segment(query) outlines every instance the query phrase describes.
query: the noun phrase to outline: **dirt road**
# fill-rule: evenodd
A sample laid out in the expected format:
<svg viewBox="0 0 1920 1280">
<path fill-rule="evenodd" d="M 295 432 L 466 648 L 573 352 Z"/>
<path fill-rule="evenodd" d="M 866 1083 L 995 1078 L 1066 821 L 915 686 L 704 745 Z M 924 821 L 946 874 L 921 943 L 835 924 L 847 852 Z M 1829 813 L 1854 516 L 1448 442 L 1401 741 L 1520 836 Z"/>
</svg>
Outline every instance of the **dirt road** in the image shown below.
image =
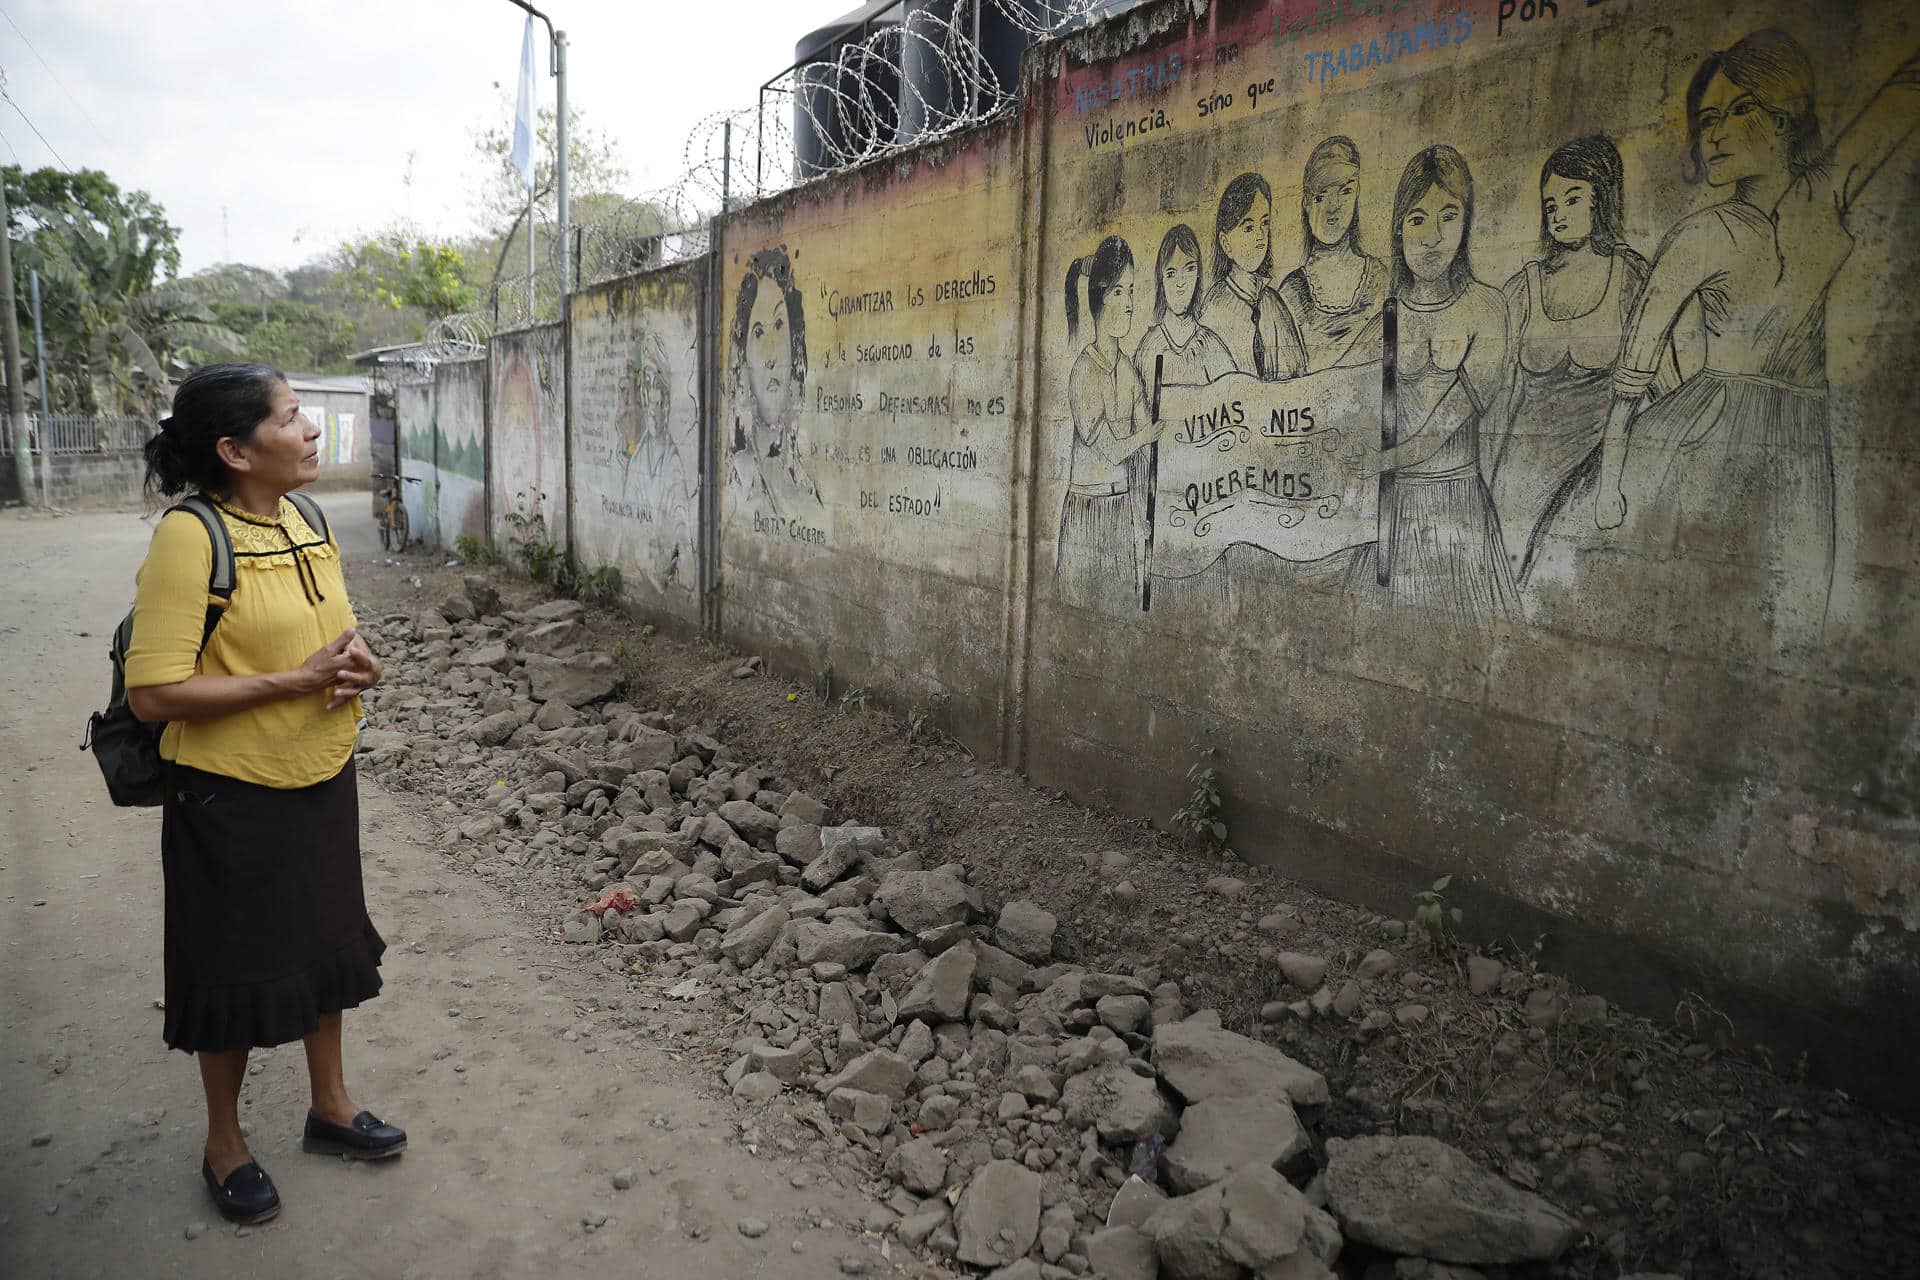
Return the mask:
<svg viewBox="0 0 1920 1280">
<path fill-rule="evenodd" d="M 588 949 L 553 945 L 491 887 L 444 867 L 411 803 L 362 779 L 363 845 L 369 910 L 389 943 L 382 996 L 346 1018 L 348 1080 L 358 1102 L 410 1131 L 410 1151 L 384 1166 L 351 1165 L 298 1151 L 307 1082 L 298 1044 L 256 1054 L 242 1104 L 254 1154 L 275 1178 L 286 1206 L 278 1220 L 247 1231 L 225 1226 L 206 1199 L 199 1176 L 204 1111 L 193 1061 L 161 1045 L 161 889 L 157 811 L 114 809 L 79 738 L 88 713 L 106 697 L 106 636 L 125 609 L 151 526 L 132 513 L 47 517 L 0 513 L 0 640 L 10 687 L 0 722 L 0 1274 L 8 1277 L 264 1275 L 278 1277 L 510 1277 L 580 1262 L 648 1276 L 839 1276 L 841 1258 L 878 1259 L 838 1223 L 857 1222 L 864 1205 L 817 1170 L 753 1156 L 729 1138 L 732 1108 L 694 1087 L 713 1072 L 676 1061 L 644 1034 L 645 1009 L 629 1006 Z M 349 562 L 377 555 L 365 494 L 326 499 Z M 630 1167 L 638 1177 L 631 1190 L 616 1190 L 611 1175 Z M 610 1215 L 596 1232 L 582 1227 L 585 1211 Z"/>
</svg>

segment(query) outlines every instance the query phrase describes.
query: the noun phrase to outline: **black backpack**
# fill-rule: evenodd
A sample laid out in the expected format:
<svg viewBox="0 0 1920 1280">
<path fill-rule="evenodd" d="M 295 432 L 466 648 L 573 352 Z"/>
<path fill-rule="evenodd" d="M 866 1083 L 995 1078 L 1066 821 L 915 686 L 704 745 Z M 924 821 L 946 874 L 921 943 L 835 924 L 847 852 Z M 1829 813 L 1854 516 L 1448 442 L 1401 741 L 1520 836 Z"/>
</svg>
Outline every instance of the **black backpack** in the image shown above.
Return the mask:
<svg viewBox="0 0 1920 1280">
<path fill-rule="evenodd" d="M 114 631 L 109 651 L 112 667 L 109 703 L 105 711 L 92 713 L 80 749 L 94 752 L 114 805 L 125 807 L 153 807 L 162 803 L 164 792 L 164 765 L 158 749 L 165 722 L 148 723 L 135 718 L 126 700 L 125 661 L 131 645 L 134 617 L 131 609 Z M 186 511 L 196 516 L 206 528 L 213 550 L 208 589 L 213 600 L 207 607 L 201 643 L 202 651 L 229 604 L 235 583 L 234 556 L 229 532 L 211 500 L 197 493 L 164 512 Z M 296 492 L 286 495 L 308 524 L 323 539 L 330 537 L 325 516 L 311 496 Z"/>
</svg>

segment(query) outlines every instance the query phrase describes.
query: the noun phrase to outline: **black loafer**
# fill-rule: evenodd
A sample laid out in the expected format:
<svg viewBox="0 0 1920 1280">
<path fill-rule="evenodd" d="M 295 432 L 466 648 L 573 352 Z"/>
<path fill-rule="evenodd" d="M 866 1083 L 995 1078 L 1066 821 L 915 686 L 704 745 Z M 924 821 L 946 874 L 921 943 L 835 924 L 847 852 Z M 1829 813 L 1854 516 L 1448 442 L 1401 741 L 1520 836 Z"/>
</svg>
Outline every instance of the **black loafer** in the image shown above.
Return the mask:
<svg viewBox="0 0 1920 1280">
<path fill-rule="evenodd" d="M 245 1225 L 261 1223 L 275 1217 L 281 1209 L 281 1202 L 271 1178 L 256 1162 L 250 1161 L 232 1170 L 223 1182 L 216 1180 L 209 1163 L 203 1159 L 202 1173 L 212 1199 L 221 1215 L 228 1221 Z"/>
<path fill-rule="evenodd" d="M 402 1128 L 382 1122 L 364 1109 L 356 1115 L 350 1125 L 342 1126 L 322 1121 L 310 1110 L 306 1121 L 302 1145 L 304 1152 L 341 1156 L 348 1159 L 369 1160 L 385 1159 L 400 1154 L 406 1148 L 407 1136 Z"/>
</svg>

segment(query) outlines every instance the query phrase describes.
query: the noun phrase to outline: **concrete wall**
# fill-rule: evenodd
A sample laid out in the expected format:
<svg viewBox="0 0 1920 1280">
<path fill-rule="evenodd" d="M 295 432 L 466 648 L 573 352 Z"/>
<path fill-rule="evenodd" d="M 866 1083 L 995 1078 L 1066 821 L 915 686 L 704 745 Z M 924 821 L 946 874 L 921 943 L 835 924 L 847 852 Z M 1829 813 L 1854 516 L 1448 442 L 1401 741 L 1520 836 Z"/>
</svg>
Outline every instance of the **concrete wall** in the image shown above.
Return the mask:
<svg viewBox="0 0 1920 1280">
<path fill-rule="evenodd" d="M 609 564 L 621 570 L 624 596 L 631 605 L 691 627 L 700 623 L 701 396 L 700 311 L 705 262 L 694 262 L 602 285 L 574 296 L 571 303 L 571 378 L 573 522 L 577 556 L 585 569 Z"/>
<path fill-rule="evenodd" d="M 734 215 L 723 227 L 719 256 L 715 377 L 722 461 L 720 548 L 723 632 L 741 644 L 771 652 L 792 669 L 818 673 L 830 663 L 838 686 L 863 685 L 990 750 L 998 744 L 1006 638 L 1019 343 L 1016 248 L 1021 201 L 1015 126 L 1008 123 L 808 187 Z"/>
<path fill-rule="evenodd" d="M 518 533 L 507 516 L 543 515 L 547 540 L 558 547 L 566 544 L 565 407 L 566 403 L 564 330 L 557 324 L 497 336 L 488 346 L 489 402 L 487 425 L 487 481 L 494 496 L 488 535 L 495 550 L 504 552 Z"/>
<path fill-rule="evenodd" d="M 80 508 L 95 506 L 118 506 L 146 501 L 144 483 L 146 471 L 144 456 L 136 451 L 86 454 L 54 454 L 50 472 L 42 474 L 47 462 L 39 454 L 33 458 L 35 487 L 29 499 L 36 504 L 44 500 L 57 507 Z M 7 471 L 14 470 L 10 455 L 4 461 Z"/>
<path fill-rule="evenodd" d="M 370 396 L 368 392 L 305 382 L 295 377 L 291 383 L 300 401 L 302 411 L 321 429 L 320 452 L 321 471 L 314 488 L 361 488 L 370 485 L 371 458 L 370 445 Z"/>
<path fill-rule="evenodd" d="M 1915 345 L 1907 306 L 1920 264 L 1909 234 L 1920 101 L 1911 82 L 1875 97 L 1920 41 L 1900 4 L 1691 6 L 1543 5 L 1529 23 L 1490 5 L 1444 4 L 1323 21 L 1318 4 L 1163 6 L 1070 42 L 1043 65 L 1028 110 L 1047 152 L 1037 226 L 1039 535 L 1055 554 L 1036 560 L 1021 760 L 1035 777 L 1088 799 L 1170 813 L 1196 742 L 1219 746 L 1234 847 L 1333 891 L 1403 910 L 1416 883 L 1443 871 L 1487 895 L 1479 925 L 1625 938 L 1673 963 L 1670 994 L 1694 975 L 1812 1019 L 1829 1048 L 1914 1025 L 1909 996 L 1920 977 L 1920 850 L 1916 849 L 1915 439 L 1892 416 Z M 1236 348 L 1218 368 L 1186 356 L 1152 417 L 1155 292 L 1176 225 L 1194 230 L 1204 279 L 1196 317 Z M 1774 25 L 1747 49 L 1813 78 L 1783 112 L 1729 115 L 1724 78 L 1702 101 L 1704 181 L 1690 181 L 1687 86 L 1709 54 Z M 1829 169 L 1789 194 L 1776 131 L 1818 103 L 1809 123 L 1840 148 Z M 1071 264 L 1107 245 L 1107 322 L 1067 327 Z M 1208 281 L 1239 256 L 1268 330 L 1256 368 L 1250 307 Z M 1601 448 L 1616 388 L 1644 385 L 1658 398 L 1629 400 L 1625 449 Z M 1603 977 L 1633 952 L 1581 947 L 1556 957 Z M 1112 478 L 1129 497 L 1099 497 L 1080 481 Z M 1266 195 L 1223 210 L 1236 186 Z"/>
<path fill-rule="evenodd" d="M 435 541 L 429 518 L 437 503 L 438 470 L 435 464 L 434 429 L 435 384 L 430 378 L 398 385 L 395 390 L 396 432 L 400 474 L 421 482 L 402 485 L 402 498 L 408 517 L 410 533 L 415 540 Z"/>
<path fill-rule="evenodd" d="M 478 358 L 442 363 L 435 369 L 432 426 L 436 475 L 429 513 L 433 539 L 449 547 L 461 536 L 486 537 L 486 422 L 488 379 L 488 360 Z"/>
<path fill-rule="evenodd" d="M 1920 987 L 1920 449 L 1901 412 L 1915 339 L 1906 303 L 1920 281 L 1910 199 L 1920 187 L 1920 31 L 1903 5 L 1772 0 L 1726 7 L 1417 0 L 1198 4 L 1166 0 L 1029 54 L 1016 116 L 729 214 L 710 260 L 582 294 L 571 319 L 574 534 L 583 563 L 620 563 L 642 608 L 682 621 L 697 611 L 659 566 L 690 542 L 720 599 L 704 621 L 793 674 L 866 687 L 1075 797 L 1165 820 L 1199 748 L 1216 748 L 1233 849 L 1344 897 L 1404 915 L 1414 890 L 1447 872 L 1474 936 L 1544 940 L 1547 961 L 1648 1013 L 1702 991 L 1786 1055 L 1885 1094 L 1920 1038 L 1910 994 Z M 636 487 L 630 465 L 657 418 L 677 451 L 699 446 L 720 489 Z M 706 354 L 704 380 L 674 364 L 690 334 Z M 450 422 L 445 368 L 428 416 Z"/>
</svg>

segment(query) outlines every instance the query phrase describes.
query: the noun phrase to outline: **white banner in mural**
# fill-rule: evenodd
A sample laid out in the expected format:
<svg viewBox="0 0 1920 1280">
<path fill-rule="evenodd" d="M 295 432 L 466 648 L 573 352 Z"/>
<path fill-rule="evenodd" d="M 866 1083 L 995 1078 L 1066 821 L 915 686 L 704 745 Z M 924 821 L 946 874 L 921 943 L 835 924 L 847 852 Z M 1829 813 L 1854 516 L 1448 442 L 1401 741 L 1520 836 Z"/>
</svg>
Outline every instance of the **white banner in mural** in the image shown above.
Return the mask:
<svg viewBox="0 0 1920 1280">
<path fill-rule="evenodd" d="M 333 462 L 338 465 L 345 465 L 352 461 L 354 452 L 356 415 L 349 412 L 339 412 L 334 415 L 335 431 L 333 446 Z"/>
<path fill-rule="evenodd" d="M 1283 382 L 1264 381 L 1251 374 L 1231 373 L 1203 386 L 1162 386 L 1149 571 L 1164 576 L 1187 576 L 1207 569 L 1231 544 L 1248 542 L 1294 562 L 1318 559 L 1377 538 L 1379 473 L 1357 468 L 1351 460 L 1357 451 L 1377 450 L 1381 427 L 1381 368 L 1376 363 L 1320 370 Z"/>
</svg>

